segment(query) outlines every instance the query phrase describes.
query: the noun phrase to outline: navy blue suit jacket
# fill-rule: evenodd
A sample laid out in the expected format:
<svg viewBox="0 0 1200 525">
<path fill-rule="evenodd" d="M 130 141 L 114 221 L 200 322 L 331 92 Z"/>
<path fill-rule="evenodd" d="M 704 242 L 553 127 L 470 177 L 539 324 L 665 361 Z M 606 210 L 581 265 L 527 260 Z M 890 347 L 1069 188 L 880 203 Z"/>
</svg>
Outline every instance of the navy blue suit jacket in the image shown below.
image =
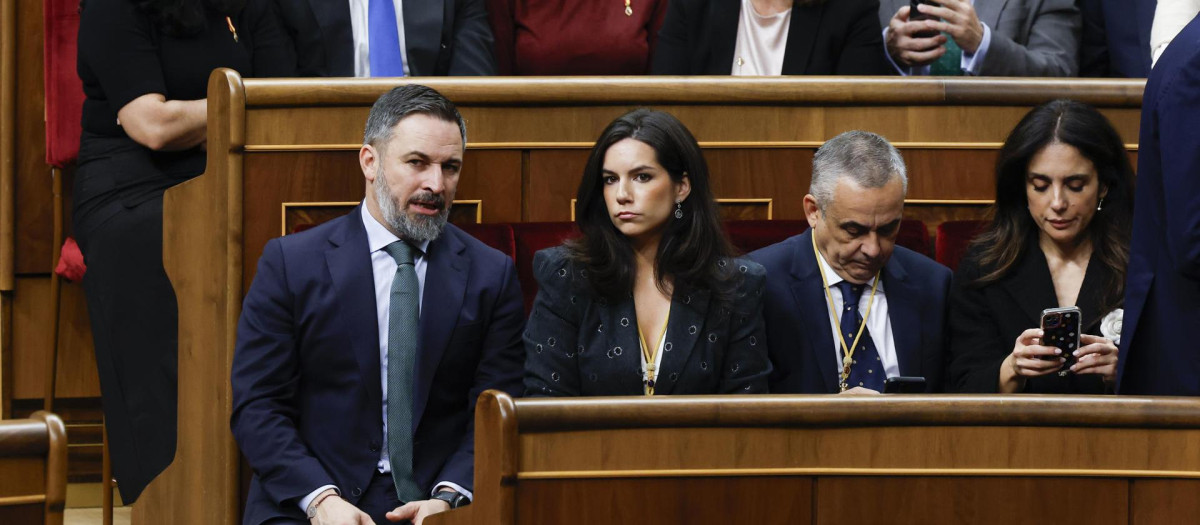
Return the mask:
<svg viewBox="0 0 1200 525">
<path fill-rule="evenodd" d="M 1080 0 L 1079 6 L 1083 16 L 1083 35 L 1082 39 L 1080 76 L 1091 77 L 1145 78 L 1149 72 L 1151 63 L 1149 39 L 1157 0 Z"/>
<path fill-rule="evenodd" d="M 232 431 L 254 473 L 243 522 L 254 525 L 276 517 L 304 518 L 296 502 L 316 488 L 329 484 L 337 486 L 346 500 L 355 503 L 375 472 L 383 444 L 381 370 L 373 270 L 360 209 L 307 231 L 267 242 L 239 321 L 232 373 L 233 400 Z M 413 402 L 413 466 L 416 483 L 428 491 L 439 481 L 450 481 L 470 490 L 473 485 L 474 433 L 473 407 L 482 390 L 496 388 L 517 396 L 522 390 L 523 349 L 521 339 L 524 323 L 522 296 L 512 260 L 448 224 L 441 237 L 428 246 Z"/>
<path fill-rule="evenodd" d="M 1200 353 L 1194 332 L 1200 324 L 1200 124 L 1200 17 L 1195 18 L 1174 38 L 1152 71 L 1144 91 L 1139 150 L 1137 183 L 1130 260 L 1127 272 L 1125 309 L 1118 367 L 1118 392 L 1126 394 L 1168 395 L 1200 395 Z"/>
<path fill-rule="evenodd" d="M 832 350 L 834 343 L 826 297 L 812 246 L 812 230 L 804 233 L 751 253 L 748 257 L 763 265 L 767 272 L 767 288 L 763 307 L 767 331 L 769 355 L 774 369 L 768 380 L 771 393 L 837 393 L 839 366 Z M 943 387 L 946 307 L 952 276 L 949 269 L 924 256 L 897 245 L 890 259 L 883 269 L 883 281 L 901 375 L 925 377 L 927 391 L 941 391 Z"/>
<path fill-rule="evenodd" d="M 493 37 L 483 0 L 422 0 L 402 2 L 407 66 L 411 76 L 445 76 L 496 75 L 496 65 L 493 53 Z M 349 4 L 344 0 L 275 0 L 284 26 L 296 48 L 298 73 L 302 76 L 354 77 L 354 49 Z"/>
</svg>

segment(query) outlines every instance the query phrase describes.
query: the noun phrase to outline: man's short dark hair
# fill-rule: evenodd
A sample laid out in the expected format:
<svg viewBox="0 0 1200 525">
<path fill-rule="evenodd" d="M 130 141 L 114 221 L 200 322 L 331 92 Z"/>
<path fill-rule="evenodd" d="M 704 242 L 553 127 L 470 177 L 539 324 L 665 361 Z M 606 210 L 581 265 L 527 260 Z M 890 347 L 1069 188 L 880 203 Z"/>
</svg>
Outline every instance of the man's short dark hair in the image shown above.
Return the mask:
<svg viewBox="0 0 1200 525">
<path fill-rule="evenodd" d="M 366 123 L 363 144 L 378 147 L 389 139 L 394 128 L 400 121 L 412 114 L 421 113 L 458 125 L 464 149 L 466 144 L 466 129 L 464 120 L 453 103 L 437 91 L 426 86 L 415 84 L 409 84 L 396 87 L 383 95 L 373 104 Z"/>
</svg>

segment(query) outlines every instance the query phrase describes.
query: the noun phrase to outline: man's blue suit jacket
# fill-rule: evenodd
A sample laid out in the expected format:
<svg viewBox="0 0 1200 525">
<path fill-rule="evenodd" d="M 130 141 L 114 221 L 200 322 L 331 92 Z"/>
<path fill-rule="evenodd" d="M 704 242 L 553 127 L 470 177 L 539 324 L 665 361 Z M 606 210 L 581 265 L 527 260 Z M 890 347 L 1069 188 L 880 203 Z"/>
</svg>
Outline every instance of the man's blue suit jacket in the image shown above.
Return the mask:
<svg viewBox="0 0 1200 525">
<path fill-rule="evenodd" d="M 1151 72 L 1143 96 L 1133 228 L 1126 287 L 1125 309 L 1118 365 L 1118 391 L 1124 394 L 1165 395 L 1200 395 L 1200 345 L 1196 336 L 1200 321 L 1200 17 L 1195 18 L 1173 39 Z"/>
<path fill-rule="evenodd" d="M 812 230 L 751 253 L 749 257 L 767 269 L 767 282 L 764 309 L 769 351 L 773 372 L 769 378 L 769 390 L 773 393 L 837 393 L 840 366 L 833 352 L 834 341 L 829 319 L 829 308 L 812 246 Z M 943 389 L 946 308 L 952 275 L 949 269 L 924 256 L 897 245 L 882 273 L 901 376 L 924 376 L 927 391 L 935 392 Z"/>
<path fill-rule="evenodd" d="M 296 502 L 316 488 L 328 484 L 337 486 L 345 499 L 355 504 L 375 472 L 383 444 L 380 352 L 372 265 L 360 208 L 308 231 L 268 241 L 243 305 L 231 375 L 233 392 L 232 432 L 255 474 L 249 492 L 244 523 L 258 524 L 275 517 L 304 518 Z M 440 237 L 428 246 L 413 401 L 413 464 L 415 481 L 427 491 L 440 481 L 450 481 L 470 490 L 473 485 L 474 447 L 473 407 L 480 392 L 493 387 L 517 396 L 522 390 L 524 309 L 513 260 L 448 224 Z"/>
<path fill-rule="evenodd" d="M 1083 16 L 1083 32 L 1081 50 L 1080 76 L 1092 77 L 1146 78 L 1150 69 L 1150 34 L 1156 7 L 1156 0 L 1079 0 L 1079 6 Z"/>
</svg>

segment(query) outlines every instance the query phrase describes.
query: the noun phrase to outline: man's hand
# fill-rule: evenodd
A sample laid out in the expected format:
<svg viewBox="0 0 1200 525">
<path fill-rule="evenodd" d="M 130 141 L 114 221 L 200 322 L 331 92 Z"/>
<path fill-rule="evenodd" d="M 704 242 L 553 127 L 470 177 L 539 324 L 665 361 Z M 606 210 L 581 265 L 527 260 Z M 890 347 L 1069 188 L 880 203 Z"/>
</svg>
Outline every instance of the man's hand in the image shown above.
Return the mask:
<svg viewBox="0 0 1200 525">
<path fill-rule="evenodd" d="M 938 0 L 942 7 L 924 4 L 918 6 L 921 13 L 928 14 L 941 19 L 941 21 L 932 21 L 935 29 L 950 35 L 965 53 L 972 54 L 977 51 L 982 42 L 984 29 L 970 0 Z"/>
<path fill-rule="evenodd" d="M 310 520 L 311 525 L 375 525 L 372 519 L 356 507 L 337 495 L 332 495 L 321 501 L 317 507 L 315 517 Z"/>
<path fill-rule="evenodd" d="M 451 506 L 447 502 L 437 499 L 430 499 L 410 502 L 387 513 L 386 518 L 393 522 L 405 520 L 410 520 L 415 525 L 422 525 L 423 520 L 427 517 L 431 515 L 449 510 Z"/>
<path fill-rule="evenodd" d="M 937 26 L 942 23 L 936 20 L 909 20 L 910 9 L 907 5 L 899 9 L 889 22 L 885 43 L 887 51 L 897 65 L 908 67 L 928 65 L 942 56 L 946 51 L 944 45 L 946 37 L 938 32 Z M 935 33 L 929 37 L 919 37 L 915 35 L 923 33 Z"/>
</svg>

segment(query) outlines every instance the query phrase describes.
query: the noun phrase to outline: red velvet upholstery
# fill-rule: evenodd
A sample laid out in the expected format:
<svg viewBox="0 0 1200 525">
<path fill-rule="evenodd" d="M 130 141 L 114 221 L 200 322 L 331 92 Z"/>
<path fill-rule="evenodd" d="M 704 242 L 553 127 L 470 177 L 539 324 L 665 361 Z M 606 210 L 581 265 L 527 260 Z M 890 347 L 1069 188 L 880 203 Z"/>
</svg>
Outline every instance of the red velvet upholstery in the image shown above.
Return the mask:
<svg viewBox="0 0 1200 525">
<path fill-rule="evenodd" d="M 725 221 L 724 226 L 731 241 L 740 254 L 747 253 L 782 241 L 792 236 L 802 233 L 808 229 L 808 221 L 800 220 L 741 220 L 737 221 Z"/>
<path fill-rule="evenodd" d="M 989 221 L 973 220 L 961 220 L 959 221 L 947 221 L 938 225 L 936 236 L 936 261 L 955 271 L 960 261 L 964 255 L 971 240 L 988 227 Z"/>
<path fill-rule="evenodd" d="M 930 237 L 927 229 L 923 221 L 916 219 L 902 219 L 897 237 L 896 243 L 899 245 L 926 256 L 931 256 Z"/>
<path fill-rule="evenodd" d="M 483 223 L 481 224 L 467 224 L 460 226 L 463 231 L 481 241 L 485 244 L 498 250 L 516 260 L 515 241 L 512 226 L 508 224 L 498 223 Z"/>
<path fill-rule="evenodd" d="M 578 234 L 574 222 L 536 222 L 534 223 L 511 223 L 515 244 L 515 257 L 518 275 L 525 301 L 526 313 L 530 311 L 537 292 L 537 284 L 533 274 L 532 265 L 534 254 L 539 250 L 559 245 L 565 240 Z"/>
<path fill-rule="evenodd" d="M 79 24 L 79 0 L 44 0 L 44 69 L 45 103 L 46 163 L 61 168 L 70 163 L 77 157 L 81 130 L 81 115 L 84 96 L 81 82 L 76 72 L 77 36 Z"/>
</svg>

